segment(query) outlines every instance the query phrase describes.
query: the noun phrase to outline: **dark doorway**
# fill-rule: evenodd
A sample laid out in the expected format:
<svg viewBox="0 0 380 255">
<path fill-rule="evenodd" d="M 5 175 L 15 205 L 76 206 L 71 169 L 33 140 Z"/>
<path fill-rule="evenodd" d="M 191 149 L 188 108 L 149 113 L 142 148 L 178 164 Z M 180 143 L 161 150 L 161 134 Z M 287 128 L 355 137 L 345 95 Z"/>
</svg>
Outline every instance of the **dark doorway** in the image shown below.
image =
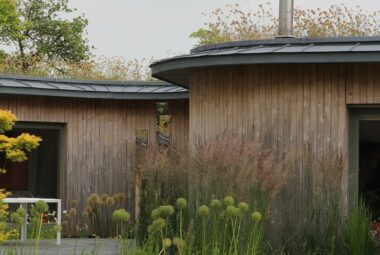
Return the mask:
<svg viewBox="0 0 380 255">
<path fill-rule="evenodd" d="M 375 219 L 380 217 L 380 144 L 380 120 L 360 120 L 359 123 L 359 190 L 360 194 L 365 200 L 367 205 L 371 210 Z"/>
<path fill-rule="evenodd" d="M 0 176 L 0 187 L 4 187 L 7 191 L 11 191 L 13 196 L 18 197 L 34 197 L 55 198 L 59 198 L 59 182 L 61 143 L 61 134 L 62 126 L 60 125 L 44 124 L 18 123 L 13 130 L 7 133 L 8 136 L 15 137 L 23 133 L 29 133 L 41 137 L 42 141 L 39 147 L 28 154 L 28 160 L 24 162 L 20 163 L 7 162 L 6 166 L 7 172 L 6 174 Z"/>
</svg>

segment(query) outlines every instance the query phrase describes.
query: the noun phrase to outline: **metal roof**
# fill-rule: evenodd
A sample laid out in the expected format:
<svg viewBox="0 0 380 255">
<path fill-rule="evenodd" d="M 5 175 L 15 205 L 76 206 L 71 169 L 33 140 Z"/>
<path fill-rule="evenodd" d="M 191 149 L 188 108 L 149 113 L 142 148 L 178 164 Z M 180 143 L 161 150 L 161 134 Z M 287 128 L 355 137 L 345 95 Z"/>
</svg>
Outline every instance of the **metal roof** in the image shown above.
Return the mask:
<svg viewBox="0 0 380 255">
<path fill-rule="evenodd" d="M 160 81 L 129 81 L 123 82 L 117 81 L 83 80 L 65 79 L 43 78 L 20 76 L 4 75 L 0 75 L 0 94 L 34 95 L 43 96 L 71 97 L 82 98 L 118 99 L 133 99 L 152 100 L 179 99 L 188 98 L 188 90 L 172 84 Z"/>
<path fill-rule="evenodd" d="M 159 79 L 167 81 L 184 87 L 188 87 L 188 80 L 190 73 L 196 70 L 215 67 L 256 64 L 317 63 L 349 63 L 372 62 L 380 62 L 380 37 L 341 37 L 337 38 L 280 38 L 269 40 L 261 40 L 234 42 L 203 46 L 191 50 L 190 54 L 162 60 L 154 63 L 151 65 L 153 76 Z"/>
</svg>

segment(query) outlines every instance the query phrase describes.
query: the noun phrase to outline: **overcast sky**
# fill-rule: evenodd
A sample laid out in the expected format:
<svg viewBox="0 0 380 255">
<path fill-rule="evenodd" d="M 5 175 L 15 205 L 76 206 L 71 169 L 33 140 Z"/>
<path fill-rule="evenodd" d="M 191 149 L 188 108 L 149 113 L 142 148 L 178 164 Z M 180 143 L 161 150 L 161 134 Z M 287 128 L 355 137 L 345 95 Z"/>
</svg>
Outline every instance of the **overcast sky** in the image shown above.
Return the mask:
<svg viewBox="0 0 380 255">
<path fill-rule="evenodd" d="M 78 9 L 78 13 L 83 13 L 89 21 L 88 32 L 88 37 L 92 45 L 96 47 L 95 54 L 100 56 L 102 55 L 110 57 L 115 56 L 122 56 L 128 59 L 137 58 L 145 58 L 149 57 L 160 58 L 166 57 L 175 53 L 179 53 L 188 52 L 195 44 L 194 40 L 189 38 L 189 34 L 202 26 L 206 19 L 202 14 L 202 11 L 208 13 L 218 7 L 223 7 L 228 3 L 238 3 L 245 9 L 252 8 L 263 2 L 270 2 L 277 16 L 278 0 L 259 1 L 255 0 L 151 0 L 70 0 L 70 6 Z M 303 8 L 327 8 L 332 4 L 338 4 L 344 2 L 348 6 L 360 5 L 364 10 L 380 10 L 380 1 L 378 0 L 300 0 L 295 0 L 295 6 Z"/>
</svg>

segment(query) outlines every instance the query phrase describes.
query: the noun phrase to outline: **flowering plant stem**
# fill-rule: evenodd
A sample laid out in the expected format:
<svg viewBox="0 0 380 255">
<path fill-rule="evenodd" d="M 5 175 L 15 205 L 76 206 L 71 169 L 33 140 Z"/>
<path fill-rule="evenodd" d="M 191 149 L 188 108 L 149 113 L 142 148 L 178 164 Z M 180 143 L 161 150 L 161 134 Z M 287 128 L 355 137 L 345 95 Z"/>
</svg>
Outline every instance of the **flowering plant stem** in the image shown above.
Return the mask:
<svg viewBox="0 0 380 255">
<path fill-rule="evenodd" d="M 40 235 L 42 226 L 43 217 L 43 213 L 40 213 L 38 222 L 37 226 L 37 230 L 35 240 L 34 255 L 38 255 L 38 251 Z"/>
<path fill-rule="evenodd" d="M 202 217 L 202 255 L 207 255 L 207 251 L 206 238 L 206 222 L 205 217 Z"/>
<path fill-rule="evenodd" d="M 183 221 L 182 208 L 179 212 L 179 235 L 181 240 L 184 240 L 181 238 L 183 238 L 182 234 L 183 230 L 182 232 L 183 225 Z"/>
<path fill-rule="evenodd" d="M 255 222 L 251 233 L 251 243 L 249 249 L 249 254 L 251 255 L 255 255 L 259 254 L 260 250 L 260 244 L 262 236 L 262 230 L 260 224 L 260 223 Z"/>
<path fill-rule="evenodd" d="M 212 222 L 213 220 L 212 227 L 212 249 L 215 250 L 217 246 L 217 214 L 218 213 L 214 212 L 212 214 Z"/>
<path fill-rule="evenodd" d="M 237 254 L 237 240 L 236 231 L 237 223 L 237 219 L 236 217 L 232 217 L 231 220 L 232 233 L 232 237 L 230 241 L 230 245 L 228 254 L 231 254 L 233 250 L 233 254 Z"/>
</svg>

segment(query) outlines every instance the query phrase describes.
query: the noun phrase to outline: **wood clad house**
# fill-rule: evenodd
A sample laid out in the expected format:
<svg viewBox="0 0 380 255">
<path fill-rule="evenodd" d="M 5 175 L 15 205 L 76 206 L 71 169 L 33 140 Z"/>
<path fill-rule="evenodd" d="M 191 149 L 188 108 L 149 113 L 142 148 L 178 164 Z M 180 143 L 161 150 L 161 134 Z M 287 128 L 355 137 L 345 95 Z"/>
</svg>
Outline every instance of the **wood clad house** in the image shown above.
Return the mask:
<svg viewBox="0 0 380 255">
<path fill-rule="evenodd" d="M 195 136 L 210 138 L 218 135 L 227 130 L 248 138 L 255 142 L 264 144 L 281 154 L 310 143 L 314 156 L 322 156 L 337 151 L 348 157 L 348 165 L 343 177 L 345 200 L 349 204 L 357 199 L 360 182 L 370 182 L 372 186 L 380 181 L 380 173 L 364 163 L 371 157 L 372 165 L 379 166 L 380 159 L 380 37 L 361 37 L 357 38 L 335 38 L 313 39 L 281 38 L 266 40 L 235 42 L 199 47 L 192 50 L 190 54 L 160 61 L 152 65 L 153 77 L 190 89 L 190 119 L 189 126 L 190 142 Z M 302 161 L 298 166 L 299 184 L 296 190 L 299 195 L 304 187 L 304 167 Z M 372 176 L 363 181 L 361 176 Z"/>
<path fill-rule="evenodd" d="M 127 193 L 127 208 L 132 212 L 134 205 L 135 159 L 136 134 L 145 134 L 145 142 L 152 143 L 156 141 L 156 126 L 157 104 L 168 103 L 168 114 L 171 115 L 170 142 L 184 144 L 188 142 L 188 91 L 180 87 L 159 81 L 145 82 L 81 81 L 76 80 L 21 77 L 0 75 L 0 109 L 10 110 L 18 117 L 18 121 L 10 135 L 26 132 L 41 136 L 43 140 L 40 147 L 30 155 L 29 160 L 22 164 L 11 164 L 6 167 L 11 170 L 0 179 L 0 186 L 21 194 L 39 197 L 58 197 L 63 199 L 63 208 L 66 208 L 71 200 L 79 200 L 79 209 L 83 207 L 86 197 L 92 192 L 112 194 L 122 192 Z"/>
</svg>

